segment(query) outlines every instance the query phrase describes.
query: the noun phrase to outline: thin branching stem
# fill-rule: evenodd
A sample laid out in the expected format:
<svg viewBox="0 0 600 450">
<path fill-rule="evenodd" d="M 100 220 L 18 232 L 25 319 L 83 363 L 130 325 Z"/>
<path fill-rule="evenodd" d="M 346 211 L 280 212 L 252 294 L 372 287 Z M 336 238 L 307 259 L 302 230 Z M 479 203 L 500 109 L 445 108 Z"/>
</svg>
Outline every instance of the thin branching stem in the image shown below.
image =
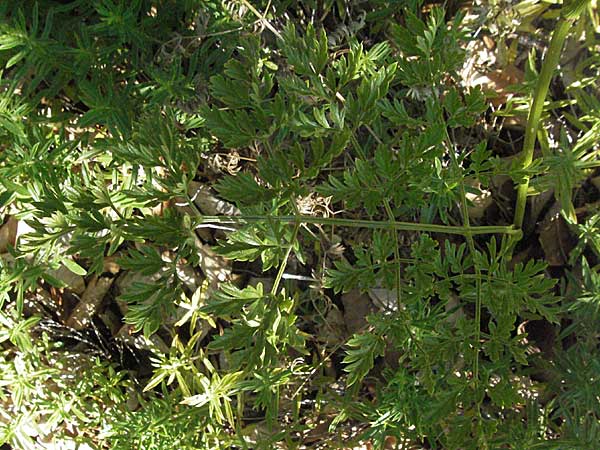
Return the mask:
<svg viewBox="0 0 600 450">
<path fill-rule="evenodd" d="M 482 307 L 481 284 L 481 269 L 477 263 L 474 263 L 476 281 L 475 327 L 476 326 L 474 341 L 473 374 L 473 381 L 476 391 L 479 387 L 479 363 L 481 330 L 481 313 Z M 460 192 L 460 207 L 463 220 L 463 224 L 465 228 L 471 228 L 468 207 L 464 177 L 461 176 L 458 184 Z M 455 148 L 449 135 L 447 126 L 444 126 L 444 137 L 448 153 L 450 154 L 451 160 L 453 165 L 457 171 L 462 172 L 456 155 Z M 474 258 L 476 252 L 475 244 L 472 233 L 468 233 L 464 235 L 469 249 Z M 481 412 L 481 401 L 477 401 L 477 411 L 479 420 L 482 421 Z M 444 117 L 441 117 L 442 123 L 444 123 Z"/>
<path fill-rule="evenodd" d="M 281 33 L 273 27 L 271 23 L 266 19 L 265 15 L 256 9 L 249 1 L 245 0 L 241 0 L 241 3 L 250 10 L 253 14 L 259 18 L 263 25 L 273 33 L 278 39 L 282 39 Z"/>
<path fill-rule="evenodd" d="M 395 274 L 396 280 L 396 300 L 399 311 L 402 309 L 402 273 L 401 264 L 399 264 Z M 399 262 L 400 258 L 399 242 L 397 230 L 392 229 L 393 233 L 392 233 L 394 241 L 394 257 Z M 395 222 L 395 216 L 392 210 L 389 199 L 384 198 L 384 208 L 390 222 Z M 351 138 L 352 142 L 360 156 L 364 160 L 366 160 L 366 156 L 353 131 Z M 381 140 L 367 124 L 367 128 L 379 144 L 383 144 Z"/>
<path fill-rule="evenodd" d="M 282 216 L 260 215 L 240 215 L 238 216 L 200 216 L 203 224 L 211 223 L 220 224 L 234 224 L 257 223 L 271 221 L 283 223 L 301 223 L 358 228 L 381 229 L 389 229 L 407 231 L 439 233 L 459 235 L 505 234 L 513 236 L 521 235 L 521 231 L 512 226 L 455 226 L 432 224 L 392 221 L 385 221 L 323 217 L 304 215 L 286 215 Z"/>
<path fill-rule="evenodd" d="M 298 234 L 301 223 L 296 221 L 293 231 L 287 250 L 277 274 L 271 291 L 272 295 L 276 295 L 287 265 L 288 260 L 292 251 L 294 244 Z"/>
</svg>

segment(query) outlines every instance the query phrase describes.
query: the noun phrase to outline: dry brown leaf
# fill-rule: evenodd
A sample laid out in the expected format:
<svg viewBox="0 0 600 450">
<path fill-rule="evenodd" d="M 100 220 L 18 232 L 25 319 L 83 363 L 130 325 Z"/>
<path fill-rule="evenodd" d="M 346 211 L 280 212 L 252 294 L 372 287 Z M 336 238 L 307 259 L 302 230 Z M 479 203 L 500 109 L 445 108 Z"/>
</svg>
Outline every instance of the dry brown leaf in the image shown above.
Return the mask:
<svg viewBox="0 0 600 450">
<path fill-rule="evenodd" d="M 468 207 L 468 214 L 470 219 L 477 220 L 484 218 L 487 209 L 494 203 L 491 191 L 489 190 L 483 189 L 479 183 L 476 183 L 476 187 L 480 190 L 480 194 L 469 193 L 471 192 L 466 193 L 466 197 L 471 203 Z"/>
<path fill-rule="evenodd" d="M 94 277 L 88 284 L 85 291 L 82 296 L 80 301 L 67 320 L 66 325 L 75 329 L 80 330 L 84 328 L 90 323 L 93 316 L 97 311 L 105 296 L 108 292 L 112 284 L 114 279 L 104 277 L 100 278 Z"/>
<path fill-rule="evenodd" d="M 188 186 L 188 195 L 200 212 L 205 215 L 239 215 L 240 211 L 232 204 L 218 198 L 210 188 L 199 182 L 191 181 Z M 193 216 L 198 214 L 193 209 L 184 198 L 178 197 L 172 203 L 181 213 Z"/>
<path fill-rule="evenodd" d="M 350 334 L 354 334 L 364 328 L 367 323 L 366 317 L 376 309 L 368 295 L 360 293 L 360 290 L 354 289 L 345 294 L 343 294 L 341 298 L 344 308 L 344 321 L 347 329 Z"/>
<path fill-rule="evenodd" d="M 191 181 L 188 186 L 188 194 L 194 203 L 200 210 L 203 214 L 210 215 L 239 215 L 240 213 L 239 209 L 232 204 L 218 198 L 209 187 L 205 186 L 201 182 Z"/>
<path fill-rule="evenodd" d="M 103 263 L 103 272 L 107 272 L 112 274 L 115 275 L 120 272 L 121 268 L 119 264 L 117 262 L 118 257 L 115 255 L 111 256 L 108 256 L 104 258 Z"/>
<path fill-rule="evenodd" d="M 473 81 L 479 77 L 480 77 L 483 72 L 487 72 L 492 65 L 496 63 L 496 53 L 490 46 L 489 39 L 484 38 L 479 40 L 475 39 L 471 41 L 467 44 L 467 50 L 469 57 L 465 60 L 462 68 L 460 74 L 463 84 L 468 87 L 474 86 Z"/>
<path fill-rule="evenodd" d="M 496 44 L 492 37 L 487 35 L 482 35 L 482 40 L 485 46 L 488 50 L 494 50 L 494 49 L 496 46 Z"/>
<path fill-rule="evenodd" d="M 209 246 L 202 243 L 200 239 L 196 237 L 195 241 L 198 254 L 200 258 L 200 267 L 204 275 L 209 282 L 211 288 L 217 287 L 218 283 L 228 281 L 231 276 L 231 269 L 228 260 L 216 254 Z"/>
<path fill-rule="evenodd" d="M 573 239 L 568 225 L 560 213 L 561 209 L 560 205 L 557 201 L 547 213 L 539 227 L 539 240 L 545 255 L 545 259 L 549 266 L 562 266 L 566 264 L 570 253 L 574 246 Z"/>
<path fill-rule="evenodd" d="M 510 88 L 511 85 L 518 85 L 523 83 L 525 77 L 523 71 L 513 65 L 509 65 L 502 69 L 489 72 L 484 74 L 477 80 L 473 83 L 481 85 L 482 89 L 491 93 L 493 96 L 490 101 L 494 106 L 498 107 L 505 104 L 509 98 L 513 93 Z"/>
<path fill-rule="evenodd" d="M 10 216 L 4 225 L 1 226 L 0 231 L 0 253 L 6 253 L 9 245 L 13 247 L 15 246 L 17 234 L 18 224 L 18 220 L 12 216 Z"/>
<path fill-rule="evenodd" d="M 344 341 L 346 336 L 346 329 L 344 317 L 340 310 L 333 306 L 326 315 L 325 322 L 320 329 L 318 335 L 320 340 L 326 344 L 332 346 L 336 345 Z"/>
<path fill-rule="evenodd" d="M 381 310 L 386 311 L 394 311 L 398 309 L 398 292 L 396 289 L 392 290 L 383 288 L 372 288 L 368 290 L 368 295 L 374 305 Z"/>
</svg>

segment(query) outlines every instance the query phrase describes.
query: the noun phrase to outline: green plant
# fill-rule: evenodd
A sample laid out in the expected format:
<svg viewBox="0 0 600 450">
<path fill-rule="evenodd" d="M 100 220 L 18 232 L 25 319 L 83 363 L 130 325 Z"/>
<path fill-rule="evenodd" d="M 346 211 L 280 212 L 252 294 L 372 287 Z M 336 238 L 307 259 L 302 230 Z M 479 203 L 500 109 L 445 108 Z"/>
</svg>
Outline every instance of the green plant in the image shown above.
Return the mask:
<svg viewBox="0 0 600 450">
<path fill-rule="evenodd" d="M 358 427 L 353 439 L 365 438 L 380 449 L 387 441 L 437 448 L 591 448 L 598 434 L 597 382 L 597 264 L 596 214 L 578 226 L 573 191 L 597 168 L 598 105 L 592 87 L 598 75 L 594 56 L 580 69 L 590 80 L 569 86 L 571 135 L 562 134 L 556 147 L 541 123 L 545 111 L 559 111 L 564 103 L 544 103 L 569 30 L 589 3 L 575 0 L 563 6 L 539 75 L 531 56 L 531 107 L 521 155 L 510 162 L 497 153 L 483 132 L 489 107 L 482 89 L 462 84 L 460 74 L 473 33 L 461 10 L 452 17 L 436 5 L 423 14 L 420 2 L 234 2 L 82 0 L 0 4 L 0 63 L 4 68 L 0 88 L 0 201 L 3 216 L 30 228 L 8 243 L 0 263 L 2 397 L 18 418 L 3 428 L 2 441 L 17 447 L 33 446 L 57 430 L 70 430 L 77 440 L 102 448 L 299 448 L 328 426 L 322 445 L 342 445 L 336 433 Z M 94 325 L 97 308 L 120 305 L 119 327 L 129 325 L 144 347 L 130 350 L 143 361 L 136 370 L 84 356 L 81 372 L 69 373 L 66 362 L 78 353 L 41 325 L 51 318 L 74 326 L 63 306 L 44 305 L 42 291 L 68 300 L 75 286 L 56 274 L 64 268 L 88 284 L 131 275 L 134 280 L 102 295 L 85 321 Z M 522 254 L 527 194 L 552 190 L 579 238 L 561 282 L 570 284 L 562 292 L 543 261 Z M 350 336 L 336 335 L 334 317 L 344 294 L 358 291 L 373 295 L 375 289 L 387 297 Z M 503 176 L 518 185 L 513 217 L 483 221 L 473 216 L 474 198 L 492 190 Z M 533 353 L 527 323 L 541 323 L 558 333 L 550 357 Z M 42 430 L 34 434 L 22 432 L 28 420 Z M 62 391 L 38 395 L 54 382 Z M 199 194 L 213 202 L 210 208 L 196 200 Z M 230 274 L 253 274 L 253 279 L 241 280 Z M 543 154 L 534 159 L 536 138 Z M 223 155 L 239 163 L 223 164 Z M 198 183 L 207 188 L 193 195 Z"/>
<path fill-rule="evenodd" d="M 547 54 L 536 84 L 533 100 L 527 121 L 525 140 L 523 146 L 522 167 L 526 169 L 532 163 L 536 136 L 549 86 L 554 72 L 559 62 L 562 48 L 571 28 L 588 3 L 584 1 L 574 1 L 566 4 L 562 10 L 561 15 L 552 36 Z M 514 224 L 520 229 L 523 223 L 528 185 L 528 179 L 519 185 Z M 569 185 L 557 192 L 562 201 L 563 210 L 568 217 L 576 220 L 574 208 L 570 200 L 573 185 Z"/>
</svg>

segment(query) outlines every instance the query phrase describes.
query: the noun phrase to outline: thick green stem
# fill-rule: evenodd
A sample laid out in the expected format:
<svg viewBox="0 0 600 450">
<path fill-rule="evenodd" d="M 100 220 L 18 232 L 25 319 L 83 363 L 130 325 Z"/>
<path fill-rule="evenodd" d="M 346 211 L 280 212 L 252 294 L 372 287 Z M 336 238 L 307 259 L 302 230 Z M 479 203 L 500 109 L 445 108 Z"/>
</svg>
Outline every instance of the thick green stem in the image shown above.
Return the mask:
<svg viewBox="0 0 600 450">
<path fill-rule="evenodd" d="M 537 133 L 545 101 L 554 70 L 558 66 L 563 45 L 571 27 L 573 19 L 562 16 L 559 21 L 553 33 L 549 48 L 546 56 L 543 62 L 541 70 L 534 93 L 532 105 L 528 117 L 521 159 L 521 168 L 526 169 L 530 166 L 533 160 L 534 150 Z M 529 186 L 529 177 L 526 177 L 524 182 L 520 184 L 518 188 L 517 199 L 514 218 L 514 224 L 516 228 L 521 229 L 523 224 L 527 195 Z"/>
<path fill-rule="evenodd" d="M 521 231 L 512 226 L 452 226 L 392 221 L 354 220 L 356 219 L 329 218 L 303 215 L 281 216 L 269 216 L 265 215 L 255 216 L 249 216 L 241 215 L 239 216 L 200 216 L 202 223 L 207 224 L 211 223 L 218 224 L 234 224 L 253 223 L 271 221 L 275 221 L 283 223 L 303 223 L 310 224 L 331 225 L 347 227 L 358 227 L 374 229 L 390 229 L 408 231 L 442 233 L 460 235 L 505 234 L 516 236 L 520 235 Z"/>
</svg>

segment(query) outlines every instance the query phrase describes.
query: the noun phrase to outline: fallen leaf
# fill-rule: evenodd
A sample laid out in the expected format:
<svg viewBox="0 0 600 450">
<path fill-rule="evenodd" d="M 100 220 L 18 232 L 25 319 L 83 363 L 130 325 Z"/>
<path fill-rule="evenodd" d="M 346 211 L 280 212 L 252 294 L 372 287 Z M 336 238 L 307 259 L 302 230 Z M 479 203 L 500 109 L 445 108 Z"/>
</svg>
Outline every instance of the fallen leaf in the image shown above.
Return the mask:
<svg viewBox="0 0 600 450">
<path fill-rule="evenodd" d="M 195 241 L 198 254 L 200 258 L 200 267 L 204 275 L 209 282 L 211 288 L 217 287 L 218 283 L 228 281 L 231 275 L 231 269 L 228 260 L 218 255 L 207 245 L 203 244 L 197 236 Z"/>
<path fill-rule="evenodd" d="M 481 192 L 477 194 L 471 192 L 467 192 L 466 195 L 467 200 L 469 200 L 468 211 L 469 218 L 475 220 L 484 219 L 487 208 L 491 206 L 494 202 L 493 200 L 491 191 L 484 189 L 482 189 L 478 182 L 476 188 Z"/>
<path fill-rule="evenodd" d="M 482 40 L 485 46 L 488 50 L 493 50 L 496 46 L 496 44 L 492 37 L 487 35 L 482 35 Z"/>
<path fill-rule="evenodd" d="M 103 263 L 103 272 L 107 272 L 112 274 L 115 275 L 120 272 L 121 269 L 119 264 L 117 262 L 118 257 L 115 255 L 111 255 L 113 256 L 108 256 L 104 258 Z"/>
<path fill-rule="evenodd" d="M 376 309 L 368 295 L 362 294 L 359 290 L 355 289 L 345 294 L 342 295 L 341 300 L 344 307 L 344 311 L 343 315 L 345 324 L 347 329 L 350 334 L 354 334 L 364 328 L 367 323 L 366 318 L 369 314 L 373 313 Z"/>
<path fill-rule="evenodd" d="M 545 259 L 549 266 L 562 266 L 566 264 L 570 253 L 574 246 L 573 238 L 572 238 L 568 224 L 560 213 L 561 209 L 560 203 L 556 202 L 546 214 L 543 220 L 538 227 L 539 233 L 539 241 L 544 252 Z"/>
<path fill-rule="evenodd" d="M 505 104 L 509 98 L 513 93 L 511 86 L 515 85 L 519 85 L 523 83 L 525 78 L 524 72 L 512 64 L 502 69 L 489 72 L 483 75 L 476 84 L 481 84 L 483 90 L 488 92 L 494 96 L 491 99 L 491 103 L 497 107 Z"/>
<path fill-rule="evenodd" d="M 240 213 L 239 209 L 232 204 L 218 198 L 210 188 L 197 181 L 191 181 L 188 186 L 188 194 L 191 199 L 203 214 L 210 215 L 239 215 Z"/>
<path fill-rule="evenodd" d="M 332 346 L 336 345 L 344 341 L 346 337 L 346 329 L 344 317 L 341 311 L 336 307 L 332 307 L 326 315 L 325 322 L 320 328 L 318 335 L 320 340 L 326 344 Z"/>
<path fill-rule="evenodd" d="M 14 247 L 16 242 L 17 233 L 18 225 L 18 220 L 11 215 L 6 222 L 1 226 L 0 231 L 0 253 L 6 253 L 8 249 L 8 245 Z"/>
<path fill-rule="evenodd" d="M 368 295 L 374 305 L 378 308 L 383 311 L 394 311 L 398 309 L 398 293 L 397 289 L 392 290 L 383 288 L 372 288 L 368 290 Z"/>
</svg>

